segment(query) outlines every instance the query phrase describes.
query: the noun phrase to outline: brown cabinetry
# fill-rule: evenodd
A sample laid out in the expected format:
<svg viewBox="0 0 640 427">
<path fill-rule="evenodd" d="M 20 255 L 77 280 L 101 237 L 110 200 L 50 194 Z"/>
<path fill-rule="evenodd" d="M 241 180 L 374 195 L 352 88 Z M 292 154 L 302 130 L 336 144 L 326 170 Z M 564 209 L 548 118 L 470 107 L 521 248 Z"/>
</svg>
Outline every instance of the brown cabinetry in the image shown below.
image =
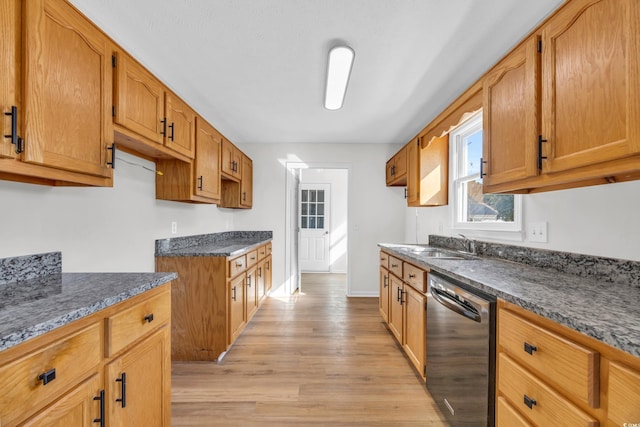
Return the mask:
<svg viewBox="0 0 640 427">
<path fill-rule="evenodd" d="M 52 185 L 78 184 L 110 186 L 112 182 L 112 170 L 109 164 L 113 159 L 113 130 L 111 124 L 111 56 L 110 41 L 99 29 L 63 0 L 35 0 L 27 2 L 5 1 L 2 6 L 2 37 L 0 47 L 3 68 L 7 70 L 0 93 L 3 108 L 2 127 L 3 132 L 0 153 L 0 178 Z"/>
<path fill-rule="evenodd" d="M 407 202 L 408 206 L 418 206 L 420 201 L 420 138 L 416 137 L 406 145 L 407 155 Z"/>
<path fill-rule="evenodd" d="M 390 285 L 390 278 L 389 273 L 387 269 L 381 266 L 380 269 L 380 286 L 379 293 L 380 291 L 379 300 L 379 310 L 382 317 L 385 322 L 389 322 L 389 314 L 390 294 L 391 290 Z"/>
<path fill-rule="evenodd" d="M 406 145 L 396 153 L 386 164 L 386 182 L 387 186 L 407 186 L 407 147 Z"/>
<path fill-rule="evenodd" d="M 640 421 L 640 359 L 504 301 L 499 300 L 497 319 L 497 387 L 496 426 L 526 425 L 531 426 L 565 425 L 578 426 L 620 426 Z"/>
<path fill-rule="evenodd" d="M 223 173 L 222 186 L 222 197 L 220 207 L 247 209 L 252 207 L 253 203 L 253 164 L 251 159 L 240 151 L 238 163 L 240 166 L 240 177 L 239 181 L 228 179 Z"/>
<path fill-rule="evenodd" d="M 241 179 L 242 167 L 242 152 L 229 141 L 223 137 L 222 146 L 221 171 L 224 178 L 225 178 L 237 181 Z"/>
<path fill-rule="evenodd" d="M 3 386 L 3 392 L 0 396 L 0 425 L 8 427 L 19 425 L 38 426 L 88 426 L 101 421 L 110 426 L 150 425 L 165 426 L 170 425 L 170 353 L 169 318 L 161 311 L 169 308 L 171 287 L 169 283 L 27 341 L 0 353 L 0 382 Z M 134 327 L 133 334 L 125 339 L 121 328 L 127 325 Z"/>
<path fill-rule="evenodd" d="M 404 320 L 403 303 L 402 303 L 404 296 L 404 285 L 400 279 L 393 275 L 389 275 L 390 291 L 390 298 L 388 318 L 388 324 L 389 328 L 397 340 L 402 345 L 404 341 Z"/>
<path fill-rule="evenodd" d="M 224 354 L 242 332 L 248 322 L 255 313 L 271 288 L 271 242 L 257 248 L 230 257 L 212 256 L 198 256 L 156 257 L 156 271 L 176 271 L 179 277 L 174 282 L 172 297 L 172 345 L 171 354 L 172 360 L 195 361 L 214 361 Z"/>
<path fill-rule="evenodd" d="M 406 354 L 418 372 L 424 377 L 426 345 L 426 304 L 427 298 L 422 292 L 415 289 L 411 286 L 405 284 L 404 291 L 403 305 L 405 318 L 405 335 L 403 344 L 403 348 Z"/>
</svg>

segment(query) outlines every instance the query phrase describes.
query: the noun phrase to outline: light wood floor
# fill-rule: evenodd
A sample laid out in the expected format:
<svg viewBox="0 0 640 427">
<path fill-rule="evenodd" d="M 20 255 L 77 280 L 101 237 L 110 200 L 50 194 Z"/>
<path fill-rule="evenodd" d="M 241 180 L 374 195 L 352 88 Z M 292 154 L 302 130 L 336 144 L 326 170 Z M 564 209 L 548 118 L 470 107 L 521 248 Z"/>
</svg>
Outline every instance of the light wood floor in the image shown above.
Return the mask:
<svg viewBox="0 0 640 427">
<path fill-rule="evenodd" d="M 378 312 L 378 298 L 346 298 L 345 293 L 344 275 L 303 274 L 302 293 L 283 299 L 269 297 L 220 364 L 174 362 L 172 368 L 172 423 L 174 427 L 189 426 L 447 426 L 427 391 L 385 326 Z"/>
</svg>

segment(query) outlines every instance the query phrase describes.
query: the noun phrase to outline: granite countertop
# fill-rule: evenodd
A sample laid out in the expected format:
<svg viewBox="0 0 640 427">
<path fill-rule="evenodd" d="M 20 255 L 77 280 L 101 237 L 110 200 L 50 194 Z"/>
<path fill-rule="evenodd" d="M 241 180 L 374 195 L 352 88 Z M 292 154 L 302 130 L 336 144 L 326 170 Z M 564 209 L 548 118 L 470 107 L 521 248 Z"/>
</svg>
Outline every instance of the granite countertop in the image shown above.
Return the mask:
<svg viewBox="0 0 640 427">
<path fill-rule="evenodd" d="M 497 258 L 476 256 L 468 259 L 444 259 L 430 258 L 410 250 L 411 245 L 388 244 L 380 243 L 380 247 L 404 260 L 446 275 L 475 288 L 524 308 L 636 356 L 640 357 L 640 307 L 637 303 L 640 299 L 640 287 L 622 283 L 608 283 L 599 278 L 584 277 Z M 637 265 L 632 274 L 638 274 Z M 626 261 L 625 265 L 635 264 Z"/>
<path fill-rule="evenodd" d="M 12 261 L 4 264 L 0 261 L 0 267 L 7 267 L 10 263 L 23 266 L 24 275 L 15 277 L 16 281 L 6 282 L 0 276 L 0 351 L 47 332 L 168 282 L 176 278 L 177 273 L 62 273 L 58 267 L 57 272 L 33 276 L 39 264 L 34 262 L 36 256 L 7 259 Z M 55 264 L 60 265 L 62 261 L 55 257 L 48 257 L 49 265 Z M 11 269 L 3 268 L 3 272 Z"/>
<path fill-rule="evenodd" d="M 188 256 L 192 257 L 203 256 L 219 256 L 224 257 L 237 255 L 262 245 L 272 240 L 272 231 L 232 231 L 227 232 L 181 237 L 166 239 L 156 240 L 156 257 L 162 256 L 169 257 Z"/>
</svg>

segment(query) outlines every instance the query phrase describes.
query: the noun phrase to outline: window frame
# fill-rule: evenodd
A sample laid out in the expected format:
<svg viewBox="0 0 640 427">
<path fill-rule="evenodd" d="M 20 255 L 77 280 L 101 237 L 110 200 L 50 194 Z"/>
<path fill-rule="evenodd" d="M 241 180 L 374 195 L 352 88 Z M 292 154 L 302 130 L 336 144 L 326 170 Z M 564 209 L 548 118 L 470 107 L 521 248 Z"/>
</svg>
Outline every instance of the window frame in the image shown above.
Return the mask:
<svg viewBox="0 0 640 427">
<path fill-rule="evenodd" d="M 523 228 L 522 213 L 522 195 L 514 194 L 514 222 L 470 222 L 462 220 L 465 216 L 468 205 L 463 199 L 467 194 L 462 188 L 465 183 L 480 179 L 480 172 L 462 176 L 468 158 L 461 159 L 460 151 L 464 151 L 466 157 L 467 150 L 461 150 L 461 145 L 465 138 L 483 129 L 483 118 L 482 111 L 469 117 L 449 132 L 450 160 L 450 167 L 449 190 L 451 197 L 451 228 L 457 230 L 472 230 L 492 232 L 506 232 L 521 233 Z"/>
</svg>

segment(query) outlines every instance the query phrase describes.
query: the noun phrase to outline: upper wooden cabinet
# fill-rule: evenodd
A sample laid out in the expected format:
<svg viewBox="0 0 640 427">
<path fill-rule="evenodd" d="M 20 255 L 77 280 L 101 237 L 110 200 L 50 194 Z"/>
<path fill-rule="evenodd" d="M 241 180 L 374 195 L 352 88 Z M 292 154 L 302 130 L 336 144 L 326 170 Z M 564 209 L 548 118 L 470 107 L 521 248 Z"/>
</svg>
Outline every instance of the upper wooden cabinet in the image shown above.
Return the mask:
<svg viewBox="0 0 640 427">
<path fill-rule="evenodd" d="M 67 3 L 61 0 L 38 0 L 23 2 L 9 0 L 2 3 L 2 35 L 0 52 L 3 67 L 7 72 L 0 87 L 1 102 L 5 113 L 14 113 L 9 116 L 3 114 L 2 125 L 3 135 L 15 135 L 17 138 L 3 138 L 0 150 L 0 173 L 4 179 L 54 185 L 77 184 L 110 186 L 112 182 L 112 170 L 109 164 L 113 159 L 113 130 L 111 122 L 111 90 L 110 41 L 100 30 Z"/>
<path fill-rule="evenodd" d="M 571 0 L 484 77 L 484 128 L 485 192 L 533 192 L 636 179 L 640 177 L 639 161 L 640 147 L 640 49 L 640 4 L 633 0 Z"/>
<path fill-rule="evenodd" d="M 387 186 L 407 186 L 407 147 L 406 145 L 396 153 L 386 164 L 386 182 Z"/>
<path fill-rule="evenodd" d="M 226 174 L 221 175 L 223 178 L 221 182 L 222 186 L 222 190 L 220 207 L 246 209 L 252 208 L 253 204 L 253 167 L 252 160 L 233 146 L 240 156 L 237 164 L 241 166 L 237 169 L 241 170 L 240 181 L 228 179 Z M 223 140 L 223 165 L 224 163 L 224 152 L 225 140 Z"/>
<path fill-rule="evenodd" d="M 187 202 L 204 203 L 219 203 L 221 196 L 220 159 L 222 135 L 203 119 L 198 116 L 196 120 L 196 156 L 192 163 L 174 159 L 170 160 L 158 160 L 155 165 L 162 175 L 156 175 L 156 198 L 160 199 Z"/>
<path fill-rule="evenodd" d="M 242 152 L 224 137 L 222 143 L 222 148 L 221 171 L 224 177 L 230 179 L 238 181 L 242 178 Z"/>
<path fill-rule="evenodd" d="M 483 84 L 483 170 L 483 187 L 485 192 L 491 192 L 491 185 L 513 181 L 537 175 L 538 169 L 536 164 L 537 142 L 539 131 L 537 102 L 539 98 L 539 68 L 538 37 L 531 37 L 501 61 L 485 76 Z"/>
<path fill-rule="evenodd" d="M 153 158 L 175 158 L 186 161 L 195 158 L 195 121 L 196 113 L 185 103 L 171 92 L 149 72 L 123 51 L 116 50 L 113 54 L 112 64 L 115 68 L 114 91 L 114 107 L 115 137 L 118 144 Z"/>
<path fill-rule="evenodd" d="M 448 134 L 444 136 L 431 138 L 428 142 L 421 136 L 421 147 L 419 153 L 419 171 L 418 200 L 416 204 L 411 204 L 408 206 L 442 206 L 448 204 L 448 190 L 449 182 L 448 178 L 449 162 L 449 141 Z"/>
<path fill-rule="evenodd" d="M 416 137 L 406 145 L 407 155 L 407 202 L 408 206 L 419 206 L 420 190 L 420 139 Z"/>
</svg>

